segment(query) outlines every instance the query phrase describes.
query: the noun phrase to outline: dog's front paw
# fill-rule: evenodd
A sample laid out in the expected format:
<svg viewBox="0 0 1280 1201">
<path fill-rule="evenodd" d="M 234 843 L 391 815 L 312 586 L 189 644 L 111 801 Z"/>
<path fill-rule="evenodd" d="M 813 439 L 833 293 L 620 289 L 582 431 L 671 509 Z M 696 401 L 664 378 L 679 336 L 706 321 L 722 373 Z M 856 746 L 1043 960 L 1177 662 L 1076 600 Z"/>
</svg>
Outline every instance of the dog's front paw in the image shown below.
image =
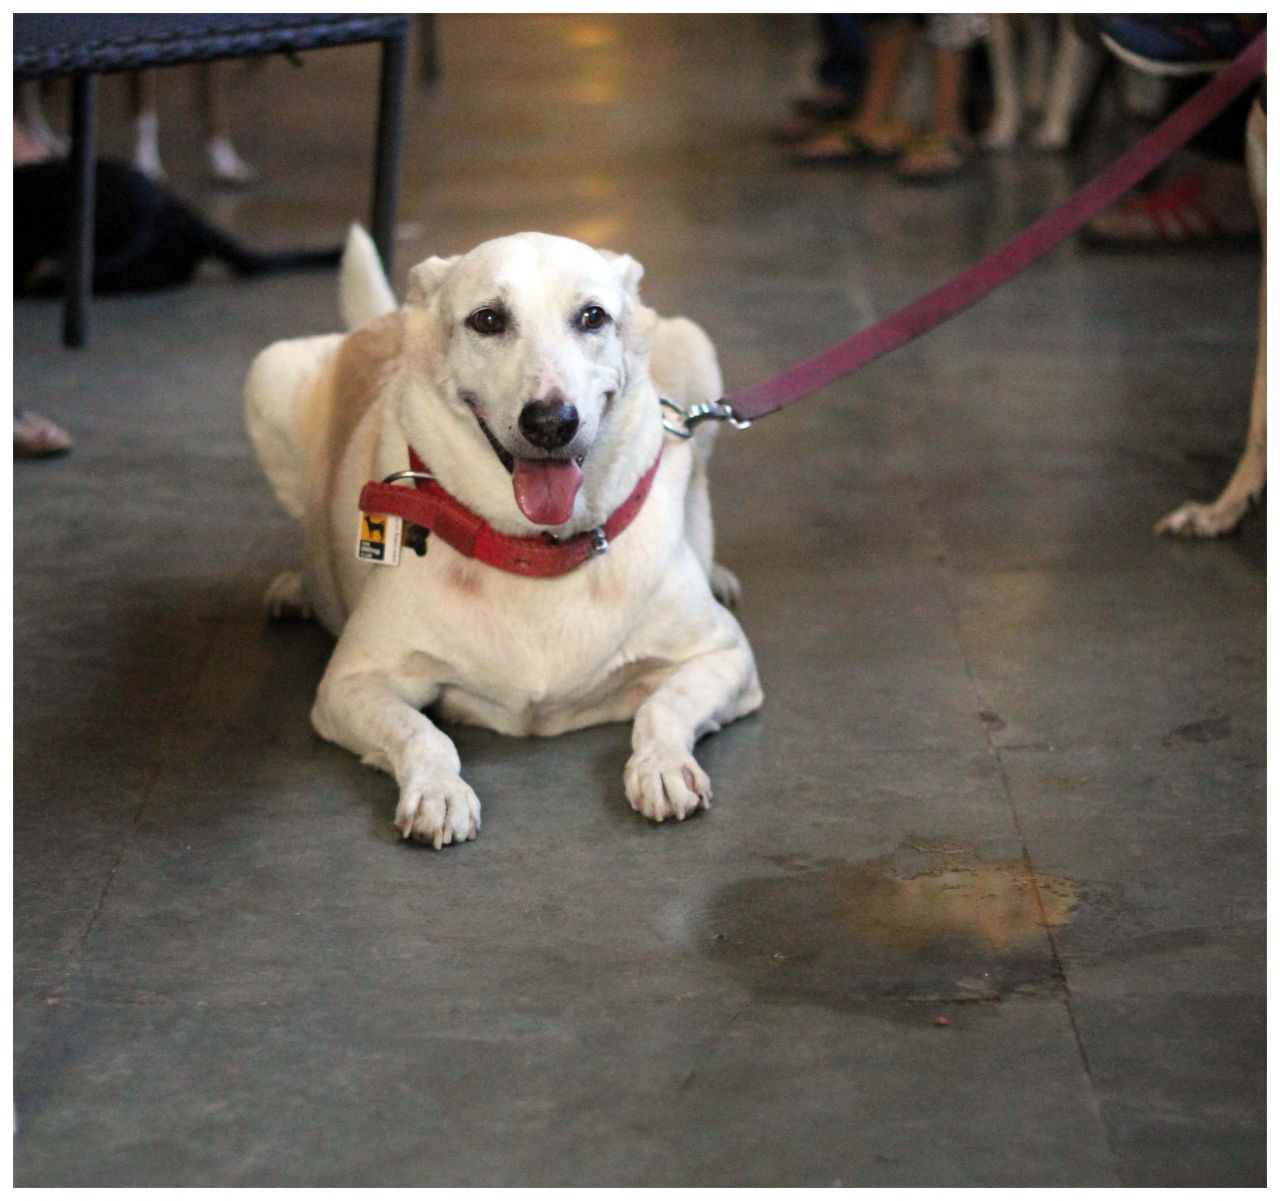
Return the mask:
<svg viewBox="0 0 1280 1201">
<path fill-rule="evenodd" d="M 690 754 L 680 749 L 670 751 L 658 748 L 635 751 L 628 763 L 623 776 L 627 798 L 633 809 L 653 821 L 661 822 L 671 818 L 681 821 L 699 811 L 710 807 L 712 793 L 709 778 Z"/>
<path fill-rule="evenodd" d="M 272 620 L 310 620 L 314 614 L 300 571 L 284 571 L 279 574 L 268 587 L 263 599 L 264 606 Z"/>
<path fill-rule="evenodd" d="M 742 589 L 740 582 L 734 573 L 719 563 L 713 563 L 709 575 L 709 583 L 715 599 L 728 609 L 735 609 L 741 597 Z"/>
<path fill-rule="evenodd" d="M 412 777 L 402 789 L 396 813 L 395 826 L 405 840 L 411 838 L 439 850 L 446 844 L 464 842 L 476 838 L 480 830 L 480 804 L 473 790 L 457 775 L 424 775 Z"/>
<path fill-rule="evenodd" d="M 1155 526 L 1155 533 L 1187 537 L 1210 538 L 1227 535 L 1235 532 L 1247 510 L 1247 505 L 1202 504 L 1195 502 L 1189 502 L 1163 517 Z"/>
</svg>

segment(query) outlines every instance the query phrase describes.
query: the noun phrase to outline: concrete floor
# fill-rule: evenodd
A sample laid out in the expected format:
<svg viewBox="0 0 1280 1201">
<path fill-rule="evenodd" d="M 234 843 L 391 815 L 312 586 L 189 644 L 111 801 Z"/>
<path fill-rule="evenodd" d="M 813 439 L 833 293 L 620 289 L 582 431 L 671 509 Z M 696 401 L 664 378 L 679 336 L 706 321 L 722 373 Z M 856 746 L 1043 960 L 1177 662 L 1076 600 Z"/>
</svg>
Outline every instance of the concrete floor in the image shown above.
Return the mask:
<svg viewBox="0 0 1280 1201">
<path fill-rule="evenodd" d="M 788 414 L 721 441 L 714 486 L 722 559 L 737 571 L 767 697 L 764 711 L 702 745 L 718 806 L 687 825 L 651 828 L 627 809 L 620 784 L 629 733 L 618 725 L 542 742 L 453 730 L 486 813 L 480 841 L 436 856 L 393 837 L 393 783 L 311 735 L 307 711 L 330 646 L 318 628 L 265 624 L 259 594 L 295 553 L 295 536 L 258 474 L 239 420 L 239 385 L 252 354 L 272 339 L 335 326 L 334 280 L 326 274 L 235 284 L 214 277 L 172 294 L 99 302 L 89 349 L 61 351 L 54 305 L 16 308 L 16 398 L 64 421 L 80 438 L 68 460 L 15 466 L 16 1181 L 25 1185 L 443 1185 L 452 1184 L 1239 1185 L 1263 1183 L 1264 929 L 1263 887 L 1265 518 L 1213 546 L 1156 540 L 1152 521 L 1188 495 L 1211 496 L 1229 472 L 1243 429 L 1253 352 L 1255 253 L 1101 256 L 1071 244 L 974 311 Z M 629 250 L 647 266 L 646 298 L 701 320 L 717 340 L 731 387 L 761 378 L 940 281 L 1043 209 L 1090 167 L 1023 154 L 985 161 L 954 187 L 904 191 L 881 173 L 792 170 L 762 132 L 792 87 L 808 27 L 800 18 L 444 18 L 444 77 L 435 95 L 413 98 L 399 266 L 528 227 Z M 327 240 L 365 211 L 375 56 L 361 47 L 237 76 L 242 149 L 269 174 L 263 189 L 211 207 L 225 223 L 262 244 Z M 166 149 L 179 186 L 195 179 L 183 85 L 166 90 Z M 119 104 L 108 95 L 107 146 L 122 144 Z"/>
</svg>

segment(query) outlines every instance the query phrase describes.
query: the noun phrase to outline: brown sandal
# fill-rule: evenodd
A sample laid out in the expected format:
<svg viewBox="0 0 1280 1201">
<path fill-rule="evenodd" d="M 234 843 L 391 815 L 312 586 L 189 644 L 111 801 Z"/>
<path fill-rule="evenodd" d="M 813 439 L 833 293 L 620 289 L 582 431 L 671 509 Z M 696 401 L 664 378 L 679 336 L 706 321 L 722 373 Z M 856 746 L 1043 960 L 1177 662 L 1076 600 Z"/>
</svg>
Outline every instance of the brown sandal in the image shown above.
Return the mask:
<svg viewBox="0 0 1280 1201">
<path fill-rule="evenodd" d="M 884 162 L 893 161 L 903 152 L 903 141 L 892 138 L 882 140 L 869 138 L 846 126 L 834 128 L 804 142 L 793 154 L 793 161 L 802 165 L 841 164 Z"/>
<path fill-rule="evenodd" d="M 935 182 L 951 178 L 960 173 L 969 164 L 971 156 L 969 145 L 957 139 L 928 134 L 912 141 L 897 162 L 895 172 L 901 181 L 916 183 Z"/>
</svg>

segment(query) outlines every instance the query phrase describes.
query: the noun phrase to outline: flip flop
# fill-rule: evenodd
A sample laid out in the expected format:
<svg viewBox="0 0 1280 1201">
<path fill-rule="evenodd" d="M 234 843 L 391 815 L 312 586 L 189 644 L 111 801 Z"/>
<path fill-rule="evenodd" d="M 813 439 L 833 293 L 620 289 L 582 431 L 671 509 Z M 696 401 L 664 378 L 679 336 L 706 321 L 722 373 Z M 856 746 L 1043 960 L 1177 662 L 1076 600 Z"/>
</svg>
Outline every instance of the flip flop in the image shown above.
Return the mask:
<svg viewBox="0 0 1280 1201">
<path fill-rule="evenodd" d="M 971 160 L 971 149 L 968 144 L 957 139 L 928 134 L 914 140 L 908 145 L 896 164 L 895 173 L 902 182 L 919 183 L 931 183 L 951 178 L 963 171 Z"/>
<path fill-rule="evenodd" d="M 844 164 L 863 163 L 880 163 L 893 161 L 903 152 L 903 143 L 896 140 L 880 142 L 871 140 L 849 129 L 836 127 L 803 143 L 792 155 L 793 162 L 802 165 Z"/>
</svg>

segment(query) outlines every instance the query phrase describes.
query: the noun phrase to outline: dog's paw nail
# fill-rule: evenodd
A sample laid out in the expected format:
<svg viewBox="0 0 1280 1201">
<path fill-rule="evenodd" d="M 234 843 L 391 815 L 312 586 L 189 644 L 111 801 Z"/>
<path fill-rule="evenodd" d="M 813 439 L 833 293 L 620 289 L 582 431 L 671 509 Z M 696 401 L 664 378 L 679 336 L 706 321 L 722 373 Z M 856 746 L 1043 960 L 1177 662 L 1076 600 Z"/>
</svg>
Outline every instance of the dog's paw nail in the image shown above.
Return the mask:
<svg viewBox="0 0 1280 1201">
<path fill-rule="evenodd" d="M 478 835 L 480 824 L 480 804 L 471 788 L 457 776 L 440 779 L 413 780 L 403 788 L 397 811 L 396 826 L 405 837 L 438 850 L 447 845 L 473 840 Z"/>
<path fill-rule="evenodd" d="M 682 821 L 708 807 L 711 794 L 710 783 L 704 772 L 686 751 L 664 751 L 638 751 L 629 762 L 624 777 L 627 798 L 633 809 L 655 823 L 661 823 L 669 819 Z"/>
</svg>

